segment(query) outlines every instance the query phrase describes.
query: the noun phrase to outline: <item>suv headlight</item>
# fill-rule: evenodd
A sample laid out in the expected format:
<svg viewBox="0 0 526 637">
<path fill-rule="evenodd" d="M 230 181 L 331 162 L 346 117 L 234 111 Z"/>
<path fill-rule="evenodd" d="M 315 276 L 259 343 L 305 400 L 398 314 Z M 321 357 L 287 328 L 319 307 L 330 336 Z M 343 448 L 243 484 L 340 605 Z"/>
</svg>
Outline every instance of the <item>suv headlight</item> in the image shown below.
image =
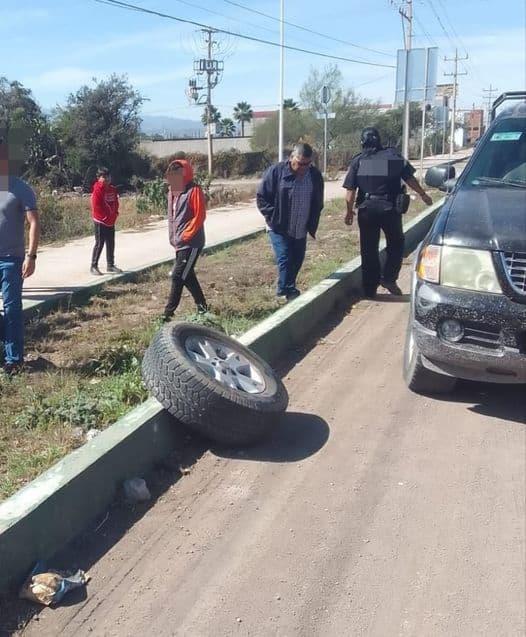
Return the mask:
<svg viewBox="0 0 526 637">
<path fill-rule="evenodd" d="M 490 293 L 503 293 L 497 278 L 491 254 L 489 251 L 469 249 L 449 246 L 437 246 L 429 245 L 422 251 L 417 269 L 418 276 L 422 279 L 434 283 L 439 283 L 444 286 Z"/>
</svg>

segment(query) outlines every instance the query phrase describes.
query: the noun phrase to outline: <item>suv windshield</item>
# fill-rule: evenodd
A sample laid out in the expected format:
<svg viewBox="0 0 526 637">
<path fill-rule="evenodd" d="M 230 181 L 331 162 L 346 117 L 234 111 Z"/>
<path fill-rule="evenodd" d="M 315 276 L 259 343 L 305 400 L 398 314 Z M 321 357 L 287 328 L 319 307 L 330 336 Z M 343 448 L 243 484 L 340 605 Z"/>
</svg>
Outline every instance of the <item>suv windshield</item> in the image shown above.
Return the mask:
<svg viewBox="0 0 526 637">
<path fill-rule="evenodd" d="M 483 144 L 471 168 L 467 173 L 464 180 L 464 184 L 470 187 L 490 187 L 509 186 L 526 187 L 526 117 L 512 117 L 498 121 L 488 136 L 484 139 Z"/>
</svg>

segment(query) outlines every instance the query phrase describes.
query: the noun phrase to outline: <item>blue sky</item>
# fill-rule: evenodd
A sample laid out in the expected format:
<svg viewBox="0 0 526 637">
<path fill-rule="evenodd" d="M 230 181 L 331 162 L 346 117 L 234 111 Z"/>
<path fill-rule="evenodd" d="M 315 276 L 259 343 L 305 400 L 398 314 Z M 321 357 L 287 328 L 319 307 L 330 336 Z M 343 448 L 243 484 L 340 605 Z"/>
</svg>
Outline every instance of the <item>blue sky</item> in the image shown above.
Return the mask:
<svg viewBox="0 0 526 637">
<path fill-rule="evenodd" d="M 0 73 L 31 88 L 40 104 L 47 109 L 64 102 L 67 95 L 95 77 L 101 79 L 113 72 L 124 73 L 149 101 L 144 104 L 143 113 L 198 119 L 199 110 L 188 105 L 185 90 L 194 57 L 198 56 L 199 37 L 191 26 L 98 4 L 92 0 L 0 0 Z M 470 57 L 463 67 L 469 74 L 460 80 L 460 106 L 465 107 L 482 104 L 482 89 L 492 84 L 501 90 L 526 89 L 525 0 L 415 0 L 415 46 L 439 45 L 441 57 L 453 55 L 455 44 Z M 402 47 L 401 19 L 390 0 L 285 0 L 286 19 L 340 39 L 395 55 L 396 49 Z M 224 78 L 214 93 L 214 101 L 225 116 L 231 113 L 233 104 L 241 100 L 249 101 L 257 111 L 274 108 L 278 100 L 278 49 L 230 37 L 224 44 L 227 49 Z M 136 4 L 211 25 L 275 41 L 279 38 L 277 23 L 247 12 L 220 0 L 134 0 Z M 340 62 L 347 86 L 356 88 L 361 95 L 387 103 L 393 102 L 394 69 Z M 287 27 L 287 44 L 346 57 L 358 58 L 381 64 L 394 64 L 394 58 L 362 50 Z M 286 52 L 286 96 L 296 98 L 311 65 L 322 68 L 329 61 L 306 54 Z M 278 16 L 279 0 L 237 0 L 244 5 Z M 439 82 L 450 81 L 442 75 L 452 66 L 441 61 L 439 65 Z M 450 34 L 446 37 L 433 10 L 433 6 Z M 186 2 L 203 8 L 189 7 Z"/>
</svg>

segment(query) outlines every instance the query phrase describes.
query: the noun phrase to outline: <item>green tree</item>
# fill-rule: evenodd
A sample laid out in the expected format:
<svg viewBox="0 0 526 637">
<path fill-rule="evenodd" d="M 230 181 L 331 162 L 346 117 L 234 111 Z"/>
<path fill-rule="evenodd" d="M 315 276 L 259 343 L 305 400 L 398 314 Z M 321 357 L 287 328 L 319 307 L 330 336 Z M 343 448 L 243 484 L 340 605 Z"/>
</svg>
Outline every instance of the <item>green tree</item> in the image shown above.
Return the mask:
<svg viewBox="0 0 526 637">
<path fill-rule="evenodd" d="M 236 128 L 233 120 L 229 118 L 222 118 L 219 123 L 219 129 L 221 137 L 233 137 L 235 133 Z"/>
<path fill-rule="evenodd" d="M 49 120 L 42 112 L 40 106 L 36 103 L 30 90 L 17 81 L 10 81 L 4 77 L 0 77 L 0 128 L 6 132 L 10 141 L 11 150 L 16 156 L 13 161 L 15 171 L 25 173 L 31 176 L 42 176 L 46 174 L 55 160 L 58 153 L 57 144 L 51 130 Z"/>
<path fill-rule="evenodd" d="M 323 106 L 321 102 L 321 94 L 323 86 L 328 86 L 332 94 L 332 101 L 335 102 L 342 99 L 343 91 L 342 87 L 343 81 L 342 73 L 337 65 L 333 64 L 324 67 L 321 71 L 311 66 L 309 74 L 300 91 L 300 100 L 304 107 L 316 112 L 323 111 Z"/>
<path fill-rule="evenodd" d="M 69 96 L 65 107 L 59 109 L 55 121 L 55 128 L 65 150 L 66 163 L 75 177 L 75 181 L 87 187 L 94 178 L 97 166 L 104 165 L 110 169 L 116 182 L 127 181 L 133 173 L 137 145 L 140 139 L 140 120 L 139 111 L 144 100 L 140 94 L 132 87 L 125 76 L 112 75 L 109 79 L 102 81 L 93 80 L 93 86 L 84 86 Z"/>
<path fill-rule="evenodd" d="M 312 114 L 308 112 L 286 110 L 284 113 L 284 144 L 286 148 L 290 148 L 299 141 L 303 141 L 313 144 L 315 140 L 316 129 L 318 125 Z M 270 153 L 276 155 L 278 151 L 278 137 L 279 119 L 278 114 L 274 114 L 273 116 L 255 127 L 254 133 L 251 142 L 252 149 L 256 151 L 265 151 Z"/>
<path fill-rule="evenodd" d="M 253 118 L 253 111 L 251 105 L 248 103 L 243 101 L 238 103 L 235 107 L 233 113 L 234 120 L 241 124 L 241 135 L 244 136 L 245 132 L 245 123 L 250 123 Z"/>
<path fill-rule="evenodd" d="M 403 107 L 401 106 L 390 110 L 382 114 L 378 114 L 373 124 L 379 130 L 382 140 L 383 146 L 391 146 L 400 150 L 402 145 L 403 117 Z M 417 135 L 421 130 L 422 110 L 418 104 L 412 103 L 410 110 L 410 130 Z M 420 141 L 415 139 L 413 143 L 411 143 L 411 147 L 419 147 Z M 415 157 L 418 153 L 417 149 L 412 153 Z"/>
<path fill-rule="evenodd" d="M 295 100 L 291 98 L 286 98 L 285 100 L 284 98 L 283 106 L 284 110 L 293 111 L 295 112 L 299 110 L 299 106 L 297 102 L 293 101 Z"/>
</svg>

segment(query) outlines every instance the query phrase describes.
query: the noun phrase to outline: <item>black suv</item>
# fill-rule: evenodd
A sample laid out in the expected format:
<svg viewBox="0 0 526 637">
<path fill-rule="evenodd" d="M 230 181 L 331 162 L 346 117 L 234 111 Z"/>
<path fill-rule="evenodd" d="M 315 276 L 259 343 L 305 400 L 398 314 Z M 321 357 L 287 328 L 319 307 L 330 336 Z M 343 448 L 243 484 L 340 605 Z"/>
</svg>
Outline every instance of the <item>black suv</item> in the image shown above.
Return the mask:
<svg viewBox="0 0 526 637">
<path fill-rule="evenodd" d="M 431 168 L 426 175 L 426 183 L 449 193 L 430 231 L 418 249 L 413 278 L 410 316 L 404 356 L 404 376 L 410 389 L 424 394 L 450 391 L 458 378 L 501 383 L 526 383 L 526 91 L 503 94 L 493 105 L 491 123 L 457 181 L 452 164 Z M 506 102 L 505 108 L 497 115 L 497 110 Z"/>
</svg>

